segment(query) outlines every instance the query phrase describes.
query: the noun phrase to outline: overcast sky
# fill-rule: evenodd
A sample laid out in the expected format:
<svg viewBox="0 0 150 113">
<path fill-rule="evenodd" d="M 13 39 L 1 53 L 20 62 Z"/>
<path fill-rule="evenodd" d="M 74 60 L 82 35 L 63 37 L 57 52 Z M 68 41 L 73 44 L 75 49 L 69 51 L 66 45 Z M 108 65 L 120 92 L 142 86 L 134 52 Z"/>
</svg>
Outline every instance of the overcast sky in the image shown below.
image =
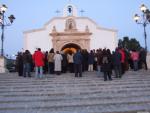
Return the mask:
<svg viewBox="0 0 150 113">
<path fill-rule="evenodd" d="M 71 4 L 72 3 L 77 6 L 78 10 L 78 15 L 81 16 L 80 10 L 82 9 L 85 11 L 82 15 L 90 18 L 94 20 L 100 27 L 113 28 L 118 30 L 118 39 L 124 37 L 124 36 L 128 36 L 131 38 L 135 38 L 139 41 L 142 46 L 146 46 L 144 44 L 144 40 L 143 27 L 139 25 L 138 25 L 134 22 L 133 17 L 135 13 L 141 14 L 140 8 L 141 4 L 145 4 L 149 9 L 150 7 L 150 0 L 72 0 Z M 6 4 L 8 8 L 8 9 L 5 14 L 8 16 L 13 13 L 16 18 L 12 26 L 7 27 L 5 30 L 4 50 L 5 54 L 11 55 L 15 54 L 23 48 L 23 31 L 26 31 L 34 29 L 43 27 L 44 24 L 51 19 L 56 16 L 57 16 L 56 11 L 57 10 L 58 10 L 62 11 L 64 6 L 68 3 L 69 0 L 0 0 L 0 4 Z M 148 26 L 147 27 L 147 32 L 148 38 L 147 40 L 148 44 L 148 48 L 150 51 L 150 25 Z M 63 15 L 60 12 L 59 16 Z M 1 32 L 0 30 L 0 34 L 1 36 Z"/>
</svg>

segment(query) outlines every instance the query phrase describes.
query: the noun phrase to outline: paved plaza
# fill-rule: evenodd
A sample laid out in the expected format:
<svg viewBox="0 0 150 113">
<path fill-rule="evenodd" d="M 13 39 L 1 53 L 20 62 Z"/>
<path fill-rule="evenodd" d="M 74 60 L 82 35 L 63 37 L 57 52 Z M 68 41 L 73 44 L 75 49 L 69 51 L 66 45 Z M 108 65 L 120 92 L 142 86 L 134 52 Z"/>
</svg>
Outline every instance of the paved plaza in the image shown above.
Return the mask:
<svg viewBox="0 0 150 113">
<path fill-rule="evenodd" d="M 126 73 L 121 79 L 115 78 L 111 81 L 104 82 L 102 76 L 97 77 L 96 72 L 87 72 L 83 73 L 83 78 L 75 78 L 74 75 L 69 73 L 60 75 L 61 76 L 53 75 L 47 75 L 42 79 L 38 79 L 34 78 L 34 72 L 31 78 L 27 78 L 17 76 L 17 73 L 12 73 L 0 74 L 0 113 L 150 113 L 150 70 L 146 71 L 145 70 L 141 70 L 136 72 L 130 71 L 126 72 Z"/>
</svg>

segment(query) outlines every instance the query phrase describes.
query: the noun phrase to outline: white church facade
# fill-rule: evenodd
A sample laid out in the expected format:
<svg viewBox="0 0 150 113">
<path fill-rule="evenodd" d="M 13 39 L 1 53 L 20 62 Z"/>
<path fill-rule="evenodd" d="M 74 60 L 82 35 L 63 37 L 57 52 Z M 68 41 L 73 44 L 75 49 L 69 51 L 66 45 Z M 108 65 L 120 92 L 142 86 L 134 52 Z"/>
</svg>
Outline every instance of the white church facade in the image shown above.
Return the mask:
<svg viewBox="0 0 150 113">
<path fill-rule="evenodd" d="M 88 51 L 92 49 L 107 48 L 108 48 L 113 51 L 117 46 L 117 30 L 113 29 L 110 29 L 99 26 L 91 19 L 87 17 L 81 17 L 77 15 L 77 8 L 72 4 L 67 4 L 64 8 L 62 17 L 55 17 L 53 18 L 43 26 L 43 28 L 26 31 L 23 33 L 24 37 L 24 50 L 28 49 L 29 50 L 30 50 L 32 54 L 36 49 L 37 48 L 41 48 L 42 51 L 49 51 L 53 47 L 55 51 L 59 51 L 66 50 L 70 48 L 75 49 L 87 49 Z"/>
</svg>

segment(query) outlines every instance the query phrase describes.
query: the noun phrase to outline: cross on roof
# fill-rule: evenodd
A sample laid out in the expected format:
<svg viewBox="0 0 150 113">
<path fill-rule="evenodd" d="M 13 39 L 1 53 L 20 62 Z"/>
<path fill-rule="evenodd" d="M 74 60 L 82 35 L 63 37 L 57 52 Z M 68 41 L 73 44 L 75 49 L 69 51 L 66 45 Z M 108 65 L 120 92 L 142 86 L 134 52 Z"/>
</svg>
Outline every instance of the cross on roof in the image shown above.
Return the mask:
<svg viewBox="0 0 150 113">
<path fill-rule="evenodd" d="M 73 0 L 68 0 L 69 3 L 73 2 L 71 1 Z"/>
<path fill-rule="evenodd" d="M 82 9 L 80 11 L 81 13 L 81 15 L 82 17 L 84 12 L 86 12 Z"/>
<path fill-rule="evenodd" d="M 58 16 L 60 12 L 58 9 L 54 12 L 58 15 L 56 16 Z"/>
</svg>

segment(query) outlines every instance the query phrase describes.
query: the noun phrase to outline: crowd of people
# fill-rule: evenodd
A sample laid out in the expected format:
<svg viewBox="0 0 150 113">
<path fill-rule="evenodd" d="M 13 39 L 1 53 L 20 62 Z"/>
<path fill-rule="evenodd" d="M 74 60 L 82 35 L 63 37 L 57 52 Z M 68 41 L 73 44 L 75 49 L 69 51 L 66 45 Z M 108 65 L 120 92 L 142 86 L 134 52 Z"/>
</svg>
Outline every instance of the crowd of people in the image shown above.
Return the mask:
<svg viewBox="0 0 150 113">
<path fill-rule="evenodd" d="M 104 81 L 111 80 L 112 80 L 112 74 L 114 74 L 116 78 L 121 78 L 124 73 L 129 69 L 133 69 L 135 71 L 140 70 L 138 69 L 145 68 L 145 70 L 147 70 L 147 66 L 146 59 L 147 52 L 143 48 L 139 51 L 133 50 L 130 52 L 127 51 L 123 48 L 116 48 L 116 50 L 112 52 L 108 49 L 102 49 L 92 50 L 89 52 L 86 50 L 78 50 L 74 53 L 71 51 L 63 52 L 62 50 L 61 52 L 57 51 L 55 52 L 53 48 L 50 51 L 42 52 L 40 48 L 39 48 L 33 53 L 35 54 L 31 54 L 29 50 L 27 50 L 24 52 L 18 52 L 18 54 L 16 58 L 16 67 L 19 76 L 27 77 L 31 77 L 31 72 L 35 72 L 35 77 L 38 78 L 44 78 L 43 74 L 55 74 L 59 75 L 62 73 L 70 72 L 71 73 L 75 73 L 75 77 L 82 77 L 82 73 L 85 71 L 90 71 L 88 72 L 97 71 L 98 76 L 99 75 L 103 72 Z"/>
</svg>

